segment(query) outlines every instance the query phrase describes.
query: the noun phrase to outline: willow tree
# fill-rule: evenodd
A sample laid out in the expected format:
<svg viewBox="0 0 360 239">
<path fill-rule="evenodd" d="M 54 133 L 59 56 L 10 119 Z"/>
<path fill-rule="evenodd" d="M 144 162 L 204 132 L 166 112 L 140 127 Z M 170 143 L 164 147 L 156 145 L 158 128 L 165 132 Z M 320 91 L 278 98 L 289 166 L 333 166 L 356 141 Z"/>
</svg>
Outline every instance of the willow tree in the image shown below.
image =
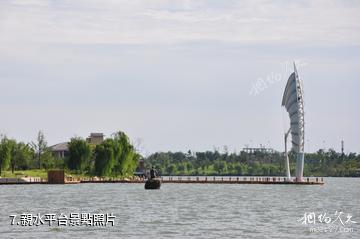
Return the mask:
<svg viewBox="0 0 360 239">
<path fill-rule="evenodd" d="M 114 168 L 114 173 L 117 175 L 132 175 L 137 167 L 140 156 L 136 151 L 134 147 L 130 142 L 129 138 L 128 137 L 124 132 L 120 131 L 118 131 L 118 132 L 114 134 L 115 150 L 116 153 L 115 158 L 116 164 Z"/>
<path fill-rule="evenodd" d="M 115 133 L 112 138 L 106 140 L 95 148 L 95 171 L 97 175 L 102 176 L 123 176 L 132 175 L 137 167 L 139 158 L 141 157 L 136 151 L 134 147 L 131 143 L 127 135 L 120 131 Z"/>
<path fill-rule="evenodd" d="M 112 176 L 112 171 L 114 167 L 115 163 L 114 144 L 114 140 L 112 139 L 106 139 L 105 141 L 95 147 L 95 174 L 99 176 Z"/>
<path fill-rule="evenodd" d="M 138 165 L 138 163 L 141 157 L 141 155 L 137 153 L 133 147 L 131 146 L 125 157 L 124 164 L 123 162 L 122 174 L 125 175 L 132 175 L 136 169 Z"/>
<path fill-rule="evenodd" d="M 68 143 L 69 154 L 69 158 L 67 162 L 67 165 L 70 170 L 77 170 L 81 172 L 83 172 L 86 167 L 89 167 L 92 154 L 91 147 L 84 139 L 75 137 L 75 138 L 70 139 L 72 140 Z"/>
</svg>

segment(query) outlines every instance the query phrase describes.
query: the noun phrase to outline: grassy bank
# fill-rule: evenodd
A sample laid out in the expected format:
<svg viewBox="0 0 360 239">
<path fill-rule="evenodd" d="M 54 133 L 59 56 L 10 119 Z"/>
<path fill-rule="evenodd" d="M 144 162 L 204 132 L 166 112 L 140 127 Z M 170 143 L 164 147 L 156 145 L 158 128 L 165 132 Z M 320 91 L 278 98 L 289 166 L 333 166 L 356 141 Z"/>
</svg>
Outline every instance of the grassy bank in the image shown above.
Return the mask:
<svg viewBox="0 0 360 239">
<path fill-rule="evenodd" d="M 11 178 L 15 178 L 28 177 L 39 177 L 43 179 L 47 179 L 47 170 L 41 169 L 33 169 L 31 170 L 24 170 L 14 171 L 14 173 L 13 173 L 10 171 L 4 171 L 1 173 L 1 177 Z"/>
<path fill-rule="evenodd" d="M 13 173 L 10 171 L 4 171 L 1 173 L 1 177 L 6 178 L 12 178 L 31 177 L 39 177 L 45 180 L 47 180 L 47 171 L 49 170 L 41 169 L 33 169 L 29 170 L 18 170 Z M 93 175 L 81 174 L 75 171 L 65 170 L 65 174 L 68 176 L 72 176 L 76 178 L 90 178 L 94 177 Z M 104 177 L 106 178 L 119 179 L 132 178 L 132 176 L 121 176 L 117 177 Z"/>
<path fill-rule="evenodd" d="M 32 169 L 30 170 L 18 170 L 13 173 L 10 171 L 5 171 L 1 173 L 1 177 L 12 178 L 31 177 L 39 177 L 43 179 L 47 180 L 47 171 L 49 170 L 41 169 Z M 83 175 L 68 171 L 66 171 L 66 175 L 70 175 L 76 177 L 85 177 L 87 176 Z"/>
</svg>

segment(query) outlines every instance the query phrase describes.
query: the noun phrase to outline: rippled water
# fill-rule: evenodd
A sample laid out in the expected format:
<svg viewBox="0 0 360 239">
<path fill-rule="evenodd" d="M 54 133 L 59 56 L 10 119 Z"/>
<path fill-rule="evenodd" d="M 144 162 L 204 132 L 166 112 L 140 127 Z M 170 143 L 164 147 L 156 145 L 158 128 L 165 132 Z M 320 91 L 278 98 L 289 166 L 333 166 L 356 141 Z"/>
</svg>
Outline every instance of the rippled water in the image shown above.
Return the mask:
<svg viewBox="0 0 360 239">
<path fill-rule="evenodd" d="M 142 184 L 89 184 L 67 185 L 0 185 L 0 238 L 154 238 L 360 238 L 360 179 L 326 178 L 324 186 L 278 185 L 223 185 L 189 184 L 163 184 L 161 190 L 147 191 Z M 79 226 L 50 226 L 46 225 L 30 226 L 10 225 L 12 219 L 8 216 L 14 214 L 19 216 L 23 213 L 32 214 L 63 213 L 68 215 L 72 213 L 113 213 L 116 217 L 114 226 L 99 227 Z M 335 210 L 344 212 L 344 220 L 349 212 L 353 216 L 352 220 L 359 223 L 350 225 L 354 232 L 310 232 L 310 226 L 297 221 L 307 212 L 326 213 L 334 218 Z M 318 224 L 314 226 L 326 226 Z"/>
</svg>

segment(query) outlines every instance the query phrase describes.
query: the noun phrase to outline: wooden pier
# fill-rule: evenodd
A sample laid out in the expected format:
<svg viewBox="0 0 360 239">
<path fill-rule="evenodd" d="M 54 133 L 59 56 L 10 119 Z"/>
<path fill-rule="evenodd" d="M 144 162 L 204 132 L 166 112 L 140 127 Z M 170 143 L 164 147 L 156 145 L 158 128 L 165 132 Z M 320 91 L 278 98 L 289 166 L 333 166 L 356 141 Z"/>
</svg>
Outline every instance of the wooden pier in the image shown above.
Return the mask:
<svg viewBox="0 0 360 239">
<path fill-rule="evenodd" d="M 323 178 L 304 178 L 304 181 L 300 182 L 296 182 L 294 178 L 293 181 L 289 181 L 284 177 L 236 177 L 232 176 L 220 177 L 219 176 L 213 177 L 209 177 L 203 176 L 199 177 L 177 176 L 175 177 L 170 176 L 166 177 L 160 177 L 162 183 L 171 184 L 237 184 L 268 184 L 291 185 L 323 185 L 324 183 Z M 95 180 L 90 178 L 84 179 L 72 180 L 66 180 L 62 182 L 56 182 L 58 184 L 68 184 L 91 183 L 112 183 L 135 184 L 145 184 L 145 179 L 129 180 L 125 180 L 106 178 L 99 178 Z M 53 184 L 54 182 L 49 182 L 45 180 L 38 181 L 34 181 L 26 182 L 18 180 L 13 180 L 9 181 L 0 181 L 0 185 L 29 184 Z"/>
<path fill-rule="evenodd" d="M 323 178 L 304 178 L 304 181 L 300 182 L 296 182 L 294 178 L 292 182 L 283 177 L 168 177 L 166 178 L 162 178 L 162 183 L 184 183 L 184 184 L 188 183 L 209 184 L 274 184 L 297 185 L 323 185 L 324 183 Z"/>
</svg>

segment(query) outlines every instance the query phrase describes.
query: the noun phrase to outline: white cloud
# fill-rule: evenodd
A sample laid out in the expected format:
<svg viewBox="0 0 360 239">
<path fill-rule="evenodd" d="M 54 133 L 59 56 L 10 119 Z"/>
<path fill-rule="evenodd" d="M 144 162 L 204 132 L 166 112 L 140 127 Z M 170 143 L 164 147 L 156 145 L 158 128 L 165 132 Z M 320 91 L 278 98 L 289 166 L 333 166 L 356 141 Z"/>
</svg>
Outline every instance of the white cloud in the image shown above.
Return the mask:
<svg viewBox="0 0 360 239">
<path fill-rule="evenodd" d="M 288 1 L 226 1 L 222 4 L 217 1 L 70 1 L 34 1 L 28 2 L 18 1 L 0 2 L 0 28 L 1 42 L 6 43 L 23 42 L 68 43 L 90 44 L 95 43 L 133 44 L 152 43 L 177 43 L 187 41 L 214 41 L 247 43 L 293 43 L 309 45 L 352 45 L 360 43 L 360 4 L 348 5 L 336 0 L 330 1 L 305 1 L 296 3 Z"/>
</svg>

